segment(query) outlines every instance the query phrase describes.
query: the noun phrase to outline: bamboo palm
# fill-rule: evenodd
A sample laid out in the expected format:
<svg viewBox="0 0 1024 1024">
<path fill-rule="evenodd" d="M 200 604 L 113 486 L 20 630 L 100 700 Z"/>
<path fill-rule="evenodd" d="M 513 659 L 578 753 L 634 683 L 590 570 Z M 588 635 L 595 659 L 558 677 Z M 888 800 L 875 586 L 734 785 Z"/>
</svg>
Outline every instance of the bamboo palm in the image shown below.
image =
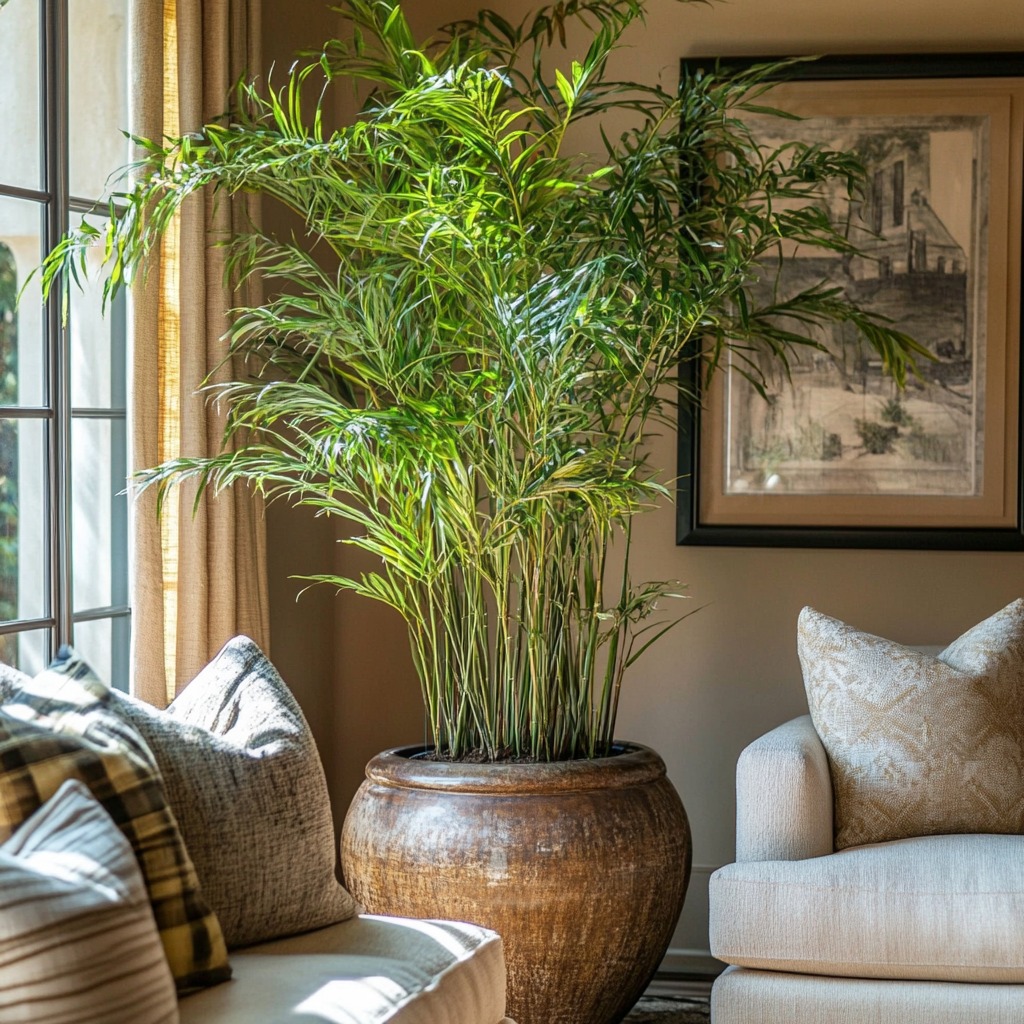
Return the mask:
<svg viewBox="0 0 1024 1024">
<path fill-rule="evenodd" d="M 672 420 L 679 358 L 705 359 L 711 368 L 732 348 L 755 375 L 764 355 L 782 366 L 818 323 L 848 320 L 900 381 L 917 346 L 823 286 L 765 305 L 754 298 L 759 262 L 788 240 L 845 253 L 854 249 L 818 201 L 836 179 L 856 185 L 862 172 L 852 157 L 794 143 L 767 154 L 754 147 L 740 115 L 758 105 L 767 71 L 686 78 L 678 92 L 608 79 L 608 59 L 627 27 L 644 17 L 642 0 L 562 0 L 513 25 L 488 10 L 424 43 L 414 40 L 400 5 L 392 0 L 342 0 L 337 7 L 352 29 L 278 89 L 239 85 L 231 117 L 166 143 L 138 139 L 146 153 L 140 185 L 117 197 L 106 222 L 69 235 L 43 269 L 47 288 L 84 273 L 87 246 L 105 246 L 107 296 L 133 278 L 183 202 L 196 192 L 256 192 L 293 210 L 305 223 L 305 238 L 284 241 L 255 230 L 227 240 L 234 279 L 260 274 L 269 300 L 233 311 L 232 349 L 253 367 L 253 377 L 209 386 L 228 411 L 225 439 L 243 444 L 214 458 L 174 460 L 146 475 L 163 490 L 187 476 L 198 479 L 200 494 L 238 482 L 357 524 L 349 543 L 377 559 L 373 572 L 315 578 L 391 606 L 405 619 L 431 731 L 441 756 L 551 759 L 598 756 L 611 749 L 623 673 L 671 624 L 655 612 L 677 585 L 632 581 L 628 556 L 631 519 L 667 494 L 647 456 L 648 431 Z M 574 122 L 625 110 L 636 124 L 595 158 L 565 151 L 565 137 Z M 369 92 L 354 123 L 329 132 L 323 114 L 326 91 L 355 80 Z M 566 25 L 575 19 L 591 29 L 585 58 L 557 68 Z"/>
</svg>

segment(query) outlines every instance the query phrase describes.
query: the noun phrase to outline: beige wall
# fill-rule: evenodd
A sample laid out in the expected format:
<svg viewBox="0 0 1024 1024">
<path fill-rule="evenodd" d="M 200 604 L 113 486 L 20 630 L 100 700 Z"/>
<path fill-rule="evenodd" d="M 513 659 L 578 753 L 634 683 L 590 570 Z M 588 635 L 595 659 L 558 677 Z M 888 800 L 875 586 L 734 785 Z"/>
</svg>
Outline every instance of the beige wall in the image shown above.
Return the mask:
<svg viewBox="0 0 1024 1024">
<path fill-rule="evenodd" d="M 687 807 L 694 834 L 695 873 L 676 940 L 674 965 L 699 967 L 706 945 L 706 875 L 733 857 L 734 765 L 741 747 L 768 728 L 806 710 L 795 650 L 795 618 L 804 604 L 907 644 L 940 644 L 1024 592 L 1024 555 L 991 553 L 684 548 L 674 545 L 673 509 L 666 507 L 637 522 L 637 578 L 679 577 L 701 610 L 651 651 L 632 674 L 622 701 L 619 736 L 649 744 L 662 754 Z M 314 537 L 298 514 L 278 511 L 271 517 L 274 651 L 286 674 L 306 696 L 329 766 L 337 810 L 342 810 L 358 783 L 365 760 L 380 748 L 420 739 L 423 726 L 401 626 L 378 609 L 343 596 L 328 608 L 321 597 L 292 604 L 293 588 L 278 577 L 296 562 L 318 558 L 340 566 L 343 557 L 323 531 Z M 716 54 L 1024 50 L 1024 7 L 1019 0 L 989 0 L 983 5 L 944 0 L 739 0 L 708 7 L 651 0 L 647 31 L 636 31 L 618 58 L 622 74 L 647 78 L 660 72 L 673 82 L 680 56 Z M 266 0 L 266 38 L 277 47 L 307 45 L 316 40 L 318 2 L 308 2 L 300 19 L 297 0 Z M 466 0 L 423 1 L 409 5 L 417 24 L 439 23 L 476 6 Z M 665 437 L 657 447 L 656 458 L 669 476 L 675 463 L 674 438 Z M 493 0 L 496 9 L 511 14 L 531 6 L 524 0 Z M 316 678 L 297 682 L 311 656 Z"/>
<path fill-rule="evenodd" d="M 305 710 L 318 742 L 327 773 L 338 827 L 371 755 L 387 747 L 423 738 L 421 706 L 408 658 L 406 638 L 402 624 L 367 602 L 354 601 L 349 594 L 336 596 L 328 586 L 311 587 L 292 576 L 353 570 L 352 555 L 342 552 L 336 540 L 341 528 L 306 511 L 275 504 L 267 510 L 272 658 Z M 300 52 L 314 50 L 341 31 L 339 18 L 320 0 L 263 0 L 263 66 L 286 70 Z M 414 22 L 420 32 L 459 16 L 459 3 L 448 0 L 418 4 Z M 282 211 L 268 205 L 264 215 L 268 227 L 285 233 L 298 228 Z M 350 104 L 339 95 L 330 112 L 339 117 Z M 278 69 L 271 79 L 281 85 L 284 76 Z"/>
</svg>

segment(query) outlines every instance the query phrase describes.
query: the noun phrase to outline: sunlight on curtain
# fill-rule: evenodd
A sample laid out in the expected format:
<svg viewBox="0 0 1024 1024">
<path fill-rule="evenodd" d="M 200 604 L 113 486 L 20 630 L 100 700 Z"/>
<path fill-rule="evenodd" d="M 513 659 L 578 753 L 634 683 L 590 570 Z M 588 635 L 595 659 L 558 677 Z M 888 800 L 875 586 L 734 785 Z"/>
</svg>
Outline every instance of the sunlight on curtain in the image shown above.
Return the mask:
<svg viewBox="0 0 1024 1024">
<path fill-rule="evenodd" d="M 132 504 L 132 693 L 146 701 L 164 707 L 235 635 L 249 635 L 265 652 L 270 648 L 263 504 L 242 486 L 207 495 L 194 511 L 195 481 L 170 490 L 158 521 L 154 490 L 143 491 Z M 139 472 L 177 458 L 214 456 L 220 451 L 225 414 L 200 391 L 203 381 L 220 368 L 224 374 L 244 372 L 230 364 L 229 311 L 240 303 L 224 276 L 224 249 L 215 242 L 259 221 L 255 201 L 217 202 L 212 195 L 191 196 L 149 262 L 150 276 L 133 284 L 133 330 L 131 404 L 132 469 Z M 133 0 L 132 129 L 141 138 L 168 139 L 193 131 L 222 114 L 233 83 L 260 65 L 259 0 Z M 246 294 L 245 305 L 260 301 Z"/>
<path fill-rule="evenodd" d="M 180 456 L 180 301 L 180 217 L 175 216 L 173 225 L 161 239 L 160 249 L 159 314 L 157 335 L 159 378 L 159 462 Z M 179 502 L 171 500 L 165 503 L 160 520 L 160 546 L 162 565 L 164 655 L 166 671 L 165 688 L 167 703 L 175 697 L 178 593 Z M 165 0 L 163 10 L 163 123 L 177 130 L 179 121 L 177 11 L 177 0 Z"/>
</svg>

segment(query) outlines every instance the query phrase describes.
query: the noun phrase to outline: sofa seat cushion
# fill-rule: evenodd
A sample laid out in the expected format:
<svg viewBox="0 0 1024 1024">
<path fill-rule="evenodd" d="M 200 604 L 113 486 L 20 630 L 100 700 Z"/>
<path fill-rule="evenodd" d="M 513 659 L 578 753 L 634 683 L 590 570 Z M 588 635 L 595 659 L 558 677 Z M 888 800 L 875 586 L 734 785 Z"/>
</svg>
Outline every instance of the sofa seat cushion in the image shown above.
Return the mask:
<svg viewBox="0 0 1024 1024">
<path fill-rule="evenodd" d="M 916 838 L 848 849 L 826 856 L 798 861 L 745 862 L 728 865 L 712 875 L 710 935 L 712 955 L 730 964 L 767 970 L 853 977 L 985 982 L 1024 982 L 1024 835 L 948 835 Z"/>
<path fill-rule="evenodd" d="M 505 969 L 501 940 L 495 933 L 474 925 L 362 915 L 324 929 L 236 951 L 232 956 L 234 981 L 182 999 L 180 1007 L 181 1024 L 385 1024 L 498 1024 L 505 1016 Z"/>
</svg>

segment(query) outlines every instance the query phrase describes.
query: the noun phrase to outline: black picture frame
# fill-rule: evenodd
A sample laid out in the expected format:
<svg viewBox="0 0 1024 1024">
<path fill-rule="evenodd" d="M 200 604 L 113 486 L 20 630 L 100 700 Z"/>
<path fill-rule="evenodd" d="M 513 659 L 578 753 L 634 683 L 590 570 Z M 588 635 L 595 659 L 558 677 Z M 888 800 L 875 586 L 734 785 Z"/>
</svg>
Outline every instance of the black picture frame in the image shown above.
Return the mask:
<svg viewBox="0 0 1024 1024">
<path fill-rule="evenodd" d="M 1021 296 L 1024 291 L 1024 257 L 1009 285 L 1014 288 L 1017 326 L 1006 344 L 1014 346 L 1017 370 L 1015 424 L 1011 426 L 1017 440 L 1015 461 L 1016 523 L 1008 527 L 921 526 L 789 525 L 776 522 L 732 524 L 701 521 L 702 494 L 701 433 L 704 414 L 697 360 L 685 359 L 679 363 L 680 384 L 699 400 L 680 403 L 678 419 L 677 474 L 677 544 L 714 546 L 906 549 L 1024 551 L 1024 439 L 1021 428 L 1024 411 L 1024 373 L 1019 369 L 1021 349 Z M 889 80 L 999 78 L 1024 80 L 1024 51 L 975 53 L 836 55 L 791 65 L 786 72 L 786 81 Z M 756 64 L 775 63 L 778 56 L 687 58 L 681 62 L 684 75 L 708 67 L 742 70 Z M 1020 237 L 1024 237 L 1024 225 L 1015 225 Z M 1024 180 L 1015 184 L 1024 192 Z"/>
</svg>

